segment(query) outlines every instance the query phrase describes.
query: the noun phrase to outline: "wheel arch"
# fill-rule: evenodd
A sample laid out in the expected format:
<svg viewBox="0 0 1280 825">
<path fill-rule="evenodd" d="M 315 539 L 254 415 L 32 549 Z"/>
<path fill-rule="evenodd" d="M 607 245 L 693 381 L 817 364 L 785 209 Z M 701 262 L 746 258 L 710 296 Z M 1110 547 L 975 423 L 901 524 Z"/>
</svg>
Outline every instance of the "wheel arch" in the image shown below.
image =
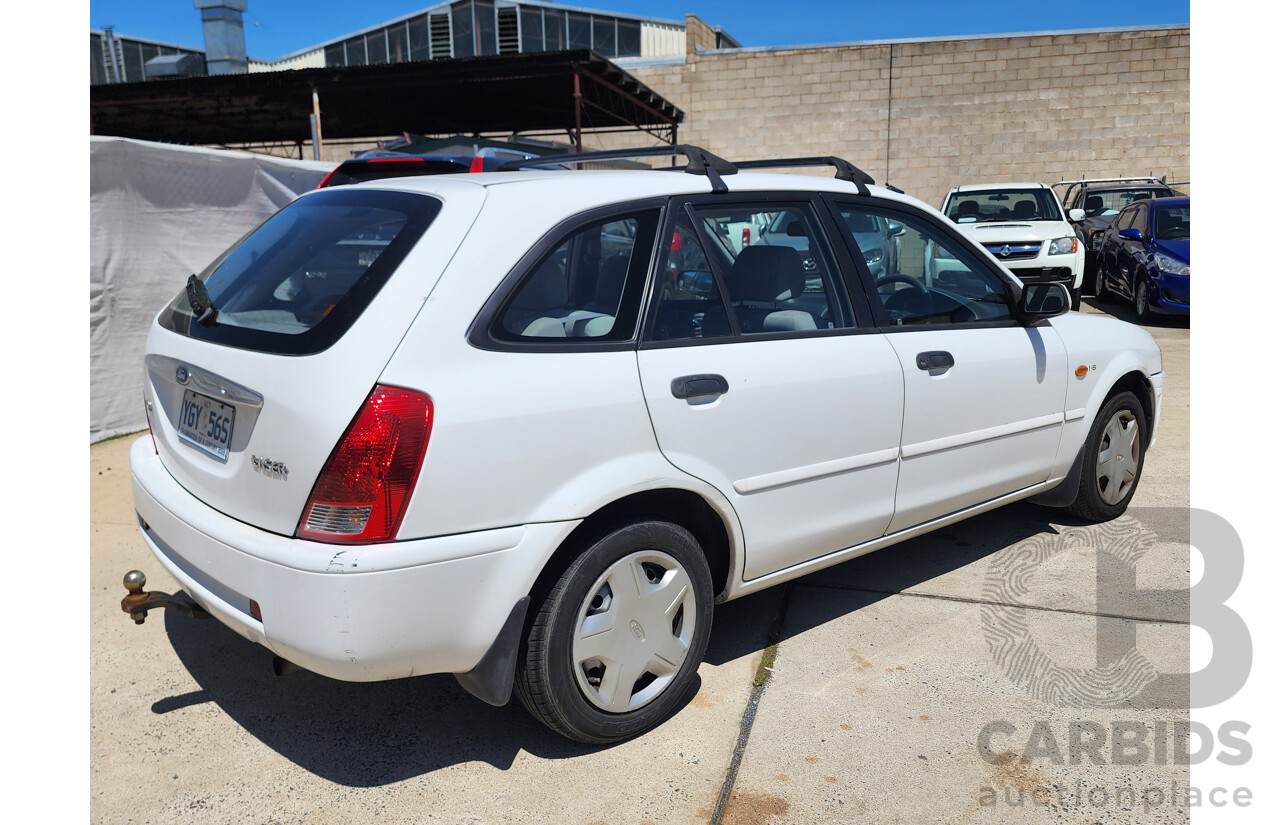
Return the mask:
<svg viewBox="0 0 1280 825">
<path fill-rule="evenodd" d="M 1123 392 L 1129 391 L 1135 395 L 1142 406 L 1148 433 L 1154 432 L 1156 422 L 1155 417 L 1156 404 L 1154 387 L 1146 374 L 1140 370 L 1135 369 L 1128 372 L 1118 378 L 1107 392 L 1099 405 L 1099 409 L 1113 397 Z"/>
<path fill-rule="evenodd" d="M 646 520 L 667 521 L 682 527 L 690 532 L 698 542 L 707 558 L 712 577 L 713 590 L 718 598 L 727 590 L 735 564 L 732 549 L 735 542 L 734 532 L 725 514 L 696 492 L 678 488 L 661 488 L 632 493 L 602 506 L 582 521 L 561 543 L 543 566 L 529 593 L 535 604 L 548 593 L 575 558 L 597 541 L 621 525 Z"/>
</svg>

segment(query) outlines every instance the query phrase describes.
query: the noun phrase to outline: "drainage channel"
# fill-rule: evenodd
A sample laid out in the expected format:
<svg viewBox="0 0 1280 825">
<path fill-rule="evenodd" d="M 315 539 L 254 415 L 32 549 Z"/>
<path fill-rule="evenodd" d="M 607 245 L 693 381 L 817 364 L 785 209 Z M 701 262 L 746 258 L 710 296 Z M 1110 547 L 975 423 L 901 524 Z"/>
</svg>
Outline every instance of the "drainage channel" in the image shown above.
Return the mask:
<svg viewBox="0 0 1280 825">
<path fill-rule="evenodd" d="M 768 664 L 772 661 L 771 650 L 775 656 L 794 586 L 789 582 L 785 587 L 779 607 L 766 638 L 766 646 L 760 670 L 754 682 L 752 690 L 741 720 L 739 734 L 725 778 L 709 825 L 721 825 L 729 801 L 736 782 L 736 778 L 752 729 L 761 697 L 769 682 Z"/>
</svg>

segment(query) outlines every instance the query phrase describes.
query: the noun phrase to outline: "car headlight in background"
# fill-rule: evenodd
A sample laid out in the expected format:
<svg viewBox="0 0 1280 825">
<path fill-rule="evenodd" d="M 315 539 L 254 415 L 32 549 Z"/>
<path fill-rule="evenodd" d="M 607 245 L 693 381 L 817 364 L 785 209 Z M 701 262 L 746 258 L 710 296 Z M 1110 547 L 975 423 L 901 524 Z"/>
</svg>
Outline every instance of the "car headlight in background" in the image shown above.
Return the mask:
<svg viewBox="0 0 1280 825">
<path fill-rule="evenodd" d="M 1049 244 L 1049 250 L 1048 254 L 1052 255 L 1059 254 L 1072 254 L 1076 252 L 1078 247 L 1078 239 L 1074 236 L 1060 238 L 1052 240 Z"/>
<path fill-rule="evenodd" d="M 865 262 L 869 265 L 877 263 L 883 259 L 884 254 L 882 248 L 873 248 L 864 253 Z"/>
<path fill-rule="evenodd" d="M 1169 274 L 1184 276 L 1189 277 L 1190 273 L 1190 268 L 1189 263 L 1185 263 L 1165 254 L 1156 252 L 1154 256 L 1157 265 L 1160 271 Z"/>
</svg>

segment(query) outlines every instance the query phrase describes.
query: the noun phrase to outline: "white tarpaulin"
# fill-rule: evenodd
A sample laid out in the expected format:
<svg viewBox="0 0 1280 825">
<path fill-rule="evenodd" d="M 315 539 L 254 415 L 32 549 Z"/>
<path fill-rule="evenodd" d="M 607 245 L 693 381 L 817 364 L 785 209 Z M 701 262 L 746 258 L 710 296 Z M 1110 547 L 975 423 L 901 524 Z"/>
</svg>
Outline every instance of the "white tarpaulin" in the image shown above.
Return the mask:
<svg viewBox="0 0 1280 825">
<path fill-rule="evenodd" d="M 189 275 L 200 272 L 230 245 L 303 192 L 312 189 L 335 164 L 291 160 L 247 153 L 187 147 L 108 137 L 91 137 L 90 292 L 90 441 L 147 427 L 143 403 L 143 345 L 154 317 L 181 291 Z"/>
</svg>

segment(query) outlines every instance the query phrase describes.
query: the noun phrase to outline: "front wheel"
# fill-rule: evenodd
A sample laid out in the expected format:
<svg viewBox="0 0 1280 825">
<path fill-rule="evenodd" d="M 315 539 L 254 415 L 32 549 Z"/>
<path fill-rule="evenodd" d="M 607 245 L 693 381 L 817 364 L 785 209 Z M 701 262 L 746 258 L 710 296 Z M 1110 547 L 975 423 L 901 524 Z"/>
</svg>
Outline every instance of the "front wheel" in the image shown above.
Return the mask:
<svg viewBox="0 0 1280 825">
<path fill-rule="evenodd" d="M 1084 464 L 1076 499 L 1068 508 L 1074 515 L 1092 522 L 1108 521 L 1122 515 L 1135 493 L 1143 465 L 1147 440 L 1147 425 L 1144 410 L 1133 392 L 1123 392 L 1109 399 L 1103 406 L 1094 422 L 1084 447 Z"/>
<path fill-rule="evenodd" d="M 656 726 L 668 716 L 692 685 L 709 637 L 713 610 L 712 582 L 706 558 L 696 539 L 687 530 L 668 522 L 646 521 L 625 525 L 599 540 L 573 561 L 544 600 L 533 621 L 517 667 L 515 693 L 530 713 L 557 733 L 581 742 L 597 744 L 622 740 Z"/>
</svg>

